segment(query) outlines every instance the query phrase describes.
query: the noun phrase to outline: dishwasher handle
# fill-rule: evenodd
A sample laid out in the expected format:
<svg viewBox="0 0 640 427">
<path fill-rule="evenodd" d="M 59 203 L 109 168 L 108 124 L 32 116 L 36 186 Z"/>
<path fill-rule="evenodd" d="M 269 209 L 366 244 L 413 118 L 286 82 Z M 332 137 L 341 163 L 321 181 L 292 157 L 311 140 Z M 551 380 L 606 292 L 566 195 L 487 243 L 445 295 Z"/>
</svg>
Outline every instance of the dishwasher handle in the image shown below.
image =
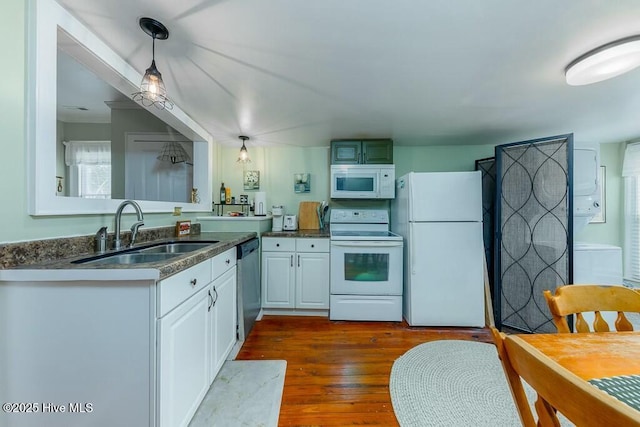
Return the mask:
<svg viewBox="0 0 640 427">
<path fill-rule="evenodd" d="M 237 246 L 237 259 L 241 259 L 248 256 L 259 249 L 259 240 L 256 238 L 254 238 L 241 244 Z"/>
</svg>

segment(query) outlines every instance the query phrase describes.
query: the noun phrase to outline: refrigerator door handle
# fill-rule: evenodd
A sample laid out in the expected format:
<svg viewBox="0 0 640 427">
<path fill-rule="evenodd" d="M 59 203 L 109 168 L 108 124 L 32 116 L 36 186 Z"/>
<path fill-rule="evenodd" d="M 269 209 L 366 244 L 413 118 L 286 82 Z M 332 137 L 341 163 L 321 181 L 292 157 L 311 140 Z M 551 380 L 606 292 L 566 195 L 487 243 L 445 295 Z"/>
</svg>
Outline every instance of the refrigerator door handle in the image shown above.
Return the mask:
<svg viewBox="0 0 640 427">
<path fill-rule="evenodd" d="M 414 261 L 415 251 L 415 238 L 412 238 L 408 240 L 410 240 L 409 255 L 409 266 L 408 266 L 411 273 L 411 275 L 415 275 L 414 267 L 415 263 Z"/>
</svg>

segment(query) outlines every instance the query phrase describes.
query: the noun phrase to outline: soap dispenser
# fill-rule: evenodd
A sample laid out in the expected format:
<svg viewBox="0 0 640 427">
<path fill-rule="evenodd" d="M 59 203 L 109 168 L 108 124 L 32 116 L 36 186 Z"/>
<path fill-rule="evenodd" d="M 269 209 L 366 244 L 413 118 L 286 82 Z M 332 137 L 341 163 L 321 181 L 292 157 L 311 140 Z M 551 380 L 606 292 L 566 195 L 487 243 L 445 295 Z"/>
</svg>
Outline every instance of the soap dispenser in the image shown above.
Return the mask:
<svg viewBox="0 0 640 427">
<path fill-rule="evenodd" d="M 106 252 L 107 244 L 107 227 L 105 226 L 100 228 L 96 234 L 95 239 L 96 239 L 95 244 L 95 249 L 97 253 L 102 253 Z"/>
</svg>

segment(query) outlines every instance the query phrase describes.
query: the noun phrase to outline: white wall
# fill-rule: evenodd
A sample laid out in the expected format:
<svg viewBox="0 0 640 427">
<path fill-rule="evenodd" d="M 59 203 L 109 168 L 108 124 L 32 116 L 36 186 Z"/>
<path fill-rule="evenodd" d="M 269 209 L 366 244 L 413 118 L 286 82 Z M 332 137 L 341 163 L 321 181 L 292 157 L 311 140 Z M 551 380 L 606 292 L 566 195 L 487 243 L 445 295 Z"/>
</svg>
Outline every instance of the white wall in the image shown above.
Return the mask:
<svg viewBox="0 0 640 427">
<path fill-rule="evenodd" d="M 315 147 L 311 148 L 291 147 L 251 147 L 249 142 L 247 148 L 252 162 L 245 165 L 237 162 L 240 145 L 232 148 L 228 147 L 222 148 L 219 165 L 219 169 L 214 182 L 214 200 L 217 204 L 220 198 L 218 194 L 221 182 L 232 189 L 232 194 L 238 202 L 240 194 L 247 194 L 251 200 L 257 191 L 265 191 L 267 196 L 267 205 L 270 211 L 272 205 L 284 205 L 286 213 L 297 214 L 299 203 L 303 201 L 329 201 L 329 147 Z M 243 181 L 243 173 L 244 169 L 260 171 L 260 190 L 244 190 Z M 311 177 L 310 193 L 294 193 L 294 173 L 309 173 Z"/>
</svg>

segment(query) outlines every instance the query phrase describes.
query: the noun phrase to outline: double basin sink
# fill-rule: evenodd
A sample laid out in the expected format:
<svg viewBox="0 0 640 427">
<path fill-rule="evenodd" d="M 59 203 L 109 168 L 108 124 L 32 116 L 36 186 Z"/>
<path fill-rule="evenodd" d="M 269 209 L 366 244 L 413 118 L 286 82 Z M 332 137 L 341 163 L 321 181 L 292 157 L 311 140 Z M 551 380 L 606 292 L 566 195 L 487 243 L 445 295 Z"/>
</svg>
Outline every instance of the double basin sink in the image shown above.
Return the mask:
<svg viewBox="0 0 640 427">
<path fill-rule="evenodd" d="M 193 241 L 165 242 L 148 245 L 137 248 L 131 248 L 116 252 L 94 256 L 73 261 L 73 264 L 93 265 L 97 266 L 106 265 L 121 265 L 138 264 L 163 261 L 201 249 L 205 248 L 219 242 L 215 240 L 207 241 Z"/>
</svg>

